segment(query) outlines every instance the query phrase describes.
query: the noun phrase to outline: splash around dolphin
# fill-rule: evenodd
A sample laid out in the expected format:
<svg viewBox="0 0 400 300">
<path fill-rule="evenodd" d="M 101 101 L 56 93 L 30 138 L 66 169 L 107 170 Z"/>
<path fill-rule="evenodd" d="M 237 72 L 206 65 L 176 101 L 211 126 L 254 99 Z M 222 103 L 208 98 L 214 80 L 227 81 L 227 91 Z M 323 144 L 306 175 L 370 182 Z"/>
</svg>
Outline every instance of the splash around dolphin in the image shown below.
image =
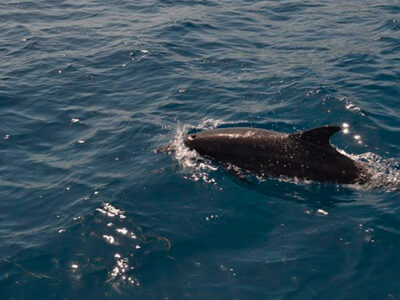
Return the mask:
<svg viewBox="0 0 400 300">
<path fill-rule="evenodd" d="M 362 163 L 358 162 L 343 154 L 330 144 L 329 139 L 335 133 L 341 130 L 341 127 L 329 125 L 291 134 L 282 133 L 261 129 L 242 127 L 236 127 L 210 130 L 189 134 L 184 138 L 184 144 L 204 157 L 220 163 L 225 166 L 230 166 L 230 170 L 242 170 L 258 176 L 282 176 L 314 181 L 347 184 L 363 184 L 367 182 L 370 176 L 366 168 Z M 167 147 L 159 148 L 160 151 L 169 151 L 174 150 Z"/>
</svg>

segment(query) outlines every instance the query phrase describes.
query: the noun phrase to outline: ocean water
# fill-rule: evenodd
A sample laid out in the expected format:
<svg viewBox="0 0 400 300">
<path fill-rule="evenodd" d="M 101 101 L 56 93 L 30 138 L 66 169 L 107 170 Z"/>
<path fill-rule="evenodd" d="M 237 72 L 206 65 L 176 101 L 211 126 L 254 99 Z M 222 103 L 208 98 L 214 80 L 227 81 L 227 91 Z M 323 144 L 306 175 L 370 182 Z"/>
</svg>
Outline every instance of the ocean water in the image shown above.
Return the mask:
<svg viewBox="0 0 400 300">
<path fill-rule="evenodd" d="M 45 1 L 3 0 L 0 6 L 0 299 L 399 299 L 400 241 L 400 3 L 393 0 L 371 1 L 303 1 L 295 0 L 269 1 L 160 0 L 138 1 L 67 0 Z M 242 182 L 212 162 L 201 162 L 181 144 L 185 133 L 216 127 L 250 126 L 284 132 L 293 132 L 326 124 L 336 124 L 348 129 L 332 137 L 332 143 L 356 159 L 366 162 L 374 173 L 374 180 L 367 186 L 325 184 L 275 178 L 256 179 L 250 184 Z M 179 151 L 170 155 L 154 153 L 153 149 L 172 141 Z"/>
</svg>

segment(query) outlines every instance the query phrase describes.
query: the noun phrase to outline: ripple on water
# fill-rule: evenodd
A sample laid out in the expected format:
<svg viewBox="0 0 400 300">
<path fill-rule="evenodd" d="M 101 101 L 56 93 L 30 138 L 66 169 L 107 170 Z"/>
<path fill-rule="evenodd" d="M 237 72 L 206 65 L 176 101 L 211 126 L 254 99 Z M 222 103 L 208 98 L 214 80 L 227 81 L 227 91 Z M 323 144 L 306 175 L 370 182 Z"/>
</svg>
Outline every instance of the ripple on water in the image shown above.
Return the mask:
<svg viewBox="0 0 400 300">
<path fill-rule="evenodd" d="M 318 299 L 332 295 L 344 299 L 392 299 L 400 296 L 397 279 L 399 267 L 399 131 L 399 5 L 391 0 L 369 3 L 362 1 L 239 1 L 218 2 L 206 0 L 96 1 L 11 1 L 0 2 L 0 173 L 0 299 L 58 299 L 62 295 L 69 299 L 204 299 L 263 299 L 267 298 Z M 250 178 L 252 185 L 236 180 L 221 168 L 184 147 L 183 138 L 186 133 L 230 126 L 256 126 L 280 132 L 292 132 L 326 124 L 343 124 L 343 135 L 332 136 L 332 143 L 369 168 L 373 179 L 365 186 L 328 185 L 285 178 Z M 155 155 L 150 150 L 169 141 L 178 149 L 171 157 Z"/>
</svg>

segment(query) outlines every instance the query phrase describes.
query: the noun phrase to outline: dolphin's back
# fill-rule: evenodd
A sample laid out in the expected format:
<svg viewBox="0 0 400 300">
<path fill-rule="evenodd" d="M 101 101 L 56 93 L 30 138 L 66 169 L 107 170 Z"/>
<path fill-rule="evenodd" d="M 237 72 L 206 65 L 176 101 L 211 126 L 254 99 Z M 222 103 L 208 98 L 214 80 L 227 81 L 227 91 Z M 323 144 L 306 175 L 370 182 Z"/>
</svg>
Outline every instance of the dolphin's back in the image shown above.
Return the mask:
<svg viewBox="0 0 400 300">
<path fill-rule="evenodd" d="M 185 140 L 185 144 L 202 155 L 221 162 L 232 164 L 256 174 L 263 175 L 287 176 L 326 182 L 350 183 L 355 182 L 361 178 L 363 169 L 361 165 L 348 157 L 338 152 L 329 142 L 330 137 L 341 129 L 338 126 L 324 126 L 292 134 L 280 133 L 266 130 L 245 127 L 241 128 L 227 128 L 205 131 L 189 135 Z"/>
</svg>

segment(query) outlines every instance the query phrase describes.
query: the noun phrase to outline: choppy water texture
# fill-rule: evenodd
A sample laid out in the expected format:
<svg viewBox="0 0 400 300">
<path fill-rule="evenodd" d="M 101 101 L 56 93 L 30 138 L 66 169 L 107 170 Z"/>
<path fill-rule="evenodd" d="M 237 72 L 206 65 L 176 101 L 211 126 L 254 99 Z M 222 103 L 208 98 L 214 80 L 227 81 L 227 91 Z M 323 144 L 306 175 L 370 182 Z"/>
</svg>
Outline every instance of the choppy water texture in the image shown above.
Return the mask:
<svg viewBox="0 0 400 300">
<path fill-rule="evenodd" d="M 399 193 L 400 73 L 400 6 L 398 1 L 187 1 L 159 0 L 141 1 L 62 1 L 5 1 L 0 6 L 0 299 L 399 299 L 400 241 Z M 251 126 L 285 132 L 292 132 L 326 124 L 345 124 L 349 132 L 335 135 L 331 142 L 357 159 L 367 161 L 376 171 L 375 186 L 366 187 L 329 185 L 275 179 L 257 180 L 251 184 L 244 183 L 212 163 L 197 161 L 180 143 L 187 132 L 215 127 Z M 175 155 L 155 154 L 152 149 L 172 141 L 181 148 Z"/>
</svg>

